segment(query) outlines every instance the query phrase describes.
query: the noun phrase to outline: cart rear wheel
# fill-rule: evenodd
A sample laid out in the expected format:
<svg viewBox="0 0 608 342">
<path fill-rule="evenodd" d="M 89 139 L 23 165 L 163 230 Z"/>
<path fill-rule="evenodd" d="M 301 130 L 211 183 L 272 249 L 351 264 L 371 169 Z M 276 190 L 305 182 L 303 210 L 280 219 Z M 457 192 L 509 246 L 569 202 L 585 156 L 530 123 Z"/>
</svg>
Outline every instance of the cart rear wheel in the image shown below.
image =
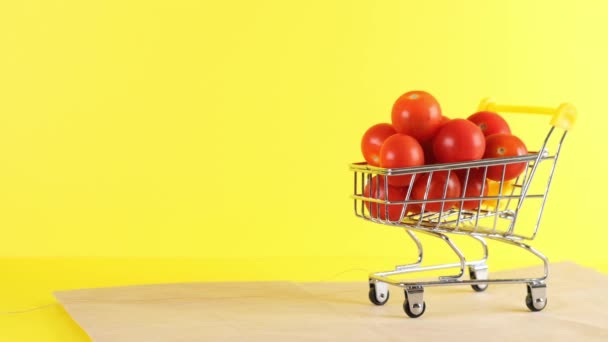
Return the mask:
<svg viewBox="0 0 608 342">
<path fill-rule="evenodd" d="M 488 284 L 479 285 L 475 284 L 474 284 L 470 286 L 472 287 L 475 292 L 482 292 L 488 289 Z"/>
<path fill-rule="evenodd" d="M 420 311 L 416 313 L 412 312 L 412 311 L 408 302 L 407 297 L 406 298 L 403 304 L 403 308 L 406 314 L 411 318 L 417 318 L 423 315 L 426 309 L 426 303 L 424 302 L 422 303 L 421 310 L 419 308 L 415 308 L 419 310 Z"/>
<path fill-rule="evenodd" d="M 378 293 L 374 284 L 370 284 L 369 295 L 368 294 L 369 299 L 373 304 L 378 305 L 380 306 L 385 304 L 388 300 L 390 296 L 390 294 L 388 290 L 386 290 L 386 293 Z"/>
<path fill-rule="evenodd" d="M 485 291 L 488 287 L 487 283 L 483 284 L 472 284 L 471 286 L 473 290 L 477 292 L 481 292 Z M 478 280 L 479 278 L 476 271 L 472 268 L 469 268 L 469 273 L 471 281 L 472 280 Z M 484 274 L 485 278 L 483 279 L 487 279 L 487 270 L 486 269 Z"/>
<path fill-rule="evenodd" d="M 472 287 L 472 289 L 477 292 L 481 292 L 485 291 L 488 287 L 487 283 L 482 285 L 474 284 L 470 286 Z"/>
</svg>

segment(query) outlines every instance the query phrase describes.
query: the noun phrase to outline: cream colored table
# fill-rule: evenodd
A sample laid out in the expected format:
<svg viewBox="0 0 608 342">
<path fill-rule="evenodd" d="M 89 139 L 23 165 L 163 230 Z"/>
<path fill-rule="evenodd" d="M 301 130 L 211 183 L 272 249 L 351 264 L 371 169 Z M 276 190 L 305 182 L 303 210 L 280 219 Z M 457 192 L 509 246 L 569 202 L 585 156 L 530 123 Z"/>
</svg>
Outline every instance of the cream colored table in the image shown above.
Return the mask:
<svg viewBox="0 0 608 342">
<path fill-rule="evenodd" d="M 468 286 L 427 288 L 425 292 L 427 311 L 420 319 L 408 319 L 402 310 L 403 294 L 400 289 L 391 287 L 391 298 L 385 306 L 375 306 L 368 302 L 365 281 L 354 283 L 305 283 L 283 282 L 188 283 L 75 290 L 56 293 L 56 297 L 78 324 L 96 341 L 370 341 L 374 340 L 385 341 L 519 341 L 523 340 L 546 341 L 608 341 L 608 277 L 592 270 L 569 263 L 552 264 L 548 293 L 548 306 L 543 312 L 530 313 L 524 303 L 526 291 L 525 285 L 493 285 L 484 293 L 475 293 Z"/>
</svg>

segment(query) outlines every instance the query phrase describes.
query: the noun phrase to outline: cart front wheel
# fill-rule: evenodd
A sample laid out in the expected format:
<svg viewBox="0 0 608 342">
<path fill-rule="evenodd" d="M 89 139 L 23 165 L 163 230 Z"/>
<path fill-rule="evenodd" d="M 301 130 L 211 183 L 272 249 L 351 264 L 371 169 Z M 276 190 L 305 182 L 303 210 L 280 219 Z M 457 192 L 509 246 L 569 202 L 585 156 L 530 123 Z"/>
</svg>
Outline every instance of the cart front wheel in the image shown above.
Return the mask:
<svg viewBox="0 0 608 342">
<path fill-rule="evenodd" d="M 546 285 L 538 286 L 533 286 L 527 285 L 527 295 L 525 301 L 526 305 L 530 311 L 535 312 L 541 311 L 545 308 L 547 304 L 546 289 Z"/>
<path fill-rule="evenodd" d="M 377 291 L 375 284 L 370 284 L 369 295 L 368 295 L 370 302 L 376 305 L 380 306 L 385 304 L 388 300 L 390 296 L 388 289 L 384 291 Z"/>
<path fill-rule="evenodd" d="M 407 316 L 411 318 L 417 318 L 423 315 L 426 309 L 426 304 L 424 301 L 421 306 L 418 304 L 413 305 L 415 306 L 414 310 L 417 312 L 413 312 L 408 302 L 407 298 L 406 298 L 403 304 L 403 308 Z"/>
<path fill-rule="evenodd" d="M 530 311 L 535 312 L 541 311 L 545 308 L 547 303 L 547 299 L 542 299 L 542 303 L 541 301 L 540 303 L 538 299 L 535 303 L 530 295 L 526 295 L 526 305 Z"/>
<path fill-rule="evenodd" d="M 403 308 L 406 314 L 411 318 L 415 318 L 419 317 L 423 315 L 426 309 L 426 304 L 423 298 L 424 290 L 423 286 L 409 286 L 404 290 L 405 294 L 405 299 L 403 304 Z"/>
</svg>

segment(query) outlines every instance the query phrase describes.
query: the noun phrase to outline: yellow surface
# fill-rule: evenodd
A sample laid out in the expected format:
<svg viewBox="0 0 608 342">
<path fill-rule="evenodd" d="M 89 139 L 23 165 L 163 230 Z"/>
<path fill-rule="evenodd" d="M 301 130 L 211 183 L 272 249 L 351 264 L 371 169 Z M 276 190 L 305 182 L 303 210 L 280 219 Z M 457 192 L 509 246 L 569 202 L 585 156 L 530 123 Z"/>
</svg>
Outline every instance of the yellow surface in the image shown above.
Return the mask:
<svg viewBox="0 0 608 342">
<path fill-rule="evenodd" d="M 350 162 L 360 161 L 359 139 L 368 126 L 388 120 L 393 101 L 406 90 L 423 89 L 437 96 L 447 117 L 465 117 L 475 110 L 481 98 L 492 95 L 498 103 L 549 106 L 569 101 L 581 114 L 565 145 L 536 246 L 554 260 L 571 260 L 597 267 L 608 263 L 604 250 L 608 230 L 597 222 L 605 210 L 603 154 L 607 124 L 604 83 L 608 79 L 606 33 L 608 4 L 596 0 L 576 1 L 309 1 L 296 4 L 286 1 L 75 1 L 0 1 L 0 257 L 188 257 L 212 260 L 202 278 L 233 278 L 235 269 L 221 269 L 219 260 L 265 261 L 265 273 L 248 272 L 250 279 L 288 277 L 281 267 L 286 259 L 308 260 L 300 272 L 302 279 L 314 279 L 317 266 L 327 260 L 389 260 L 411 247 L 400 232 L 357 220 L 352 213 Z M 85 275 L 99 272 L 94 268 L 68 275 L 60 273 L 58 283 L 31 284 L 3 277 L 7 309 L 29 305 L 33 296 L 46 296 L 55 285 L 87 286 Z M 59 334 L 73 332 L 74 326 L 54 326 L 40 311 L 15 319 L 15 328 L 37 337 L 42 326 Z M 546 132 L 538 129 L 514 119 L 519 135 L 535 139 Z M 33 264 L 16 273 L 25 276 L 42 268 Z M 497 267 L 511 267 L 516 261 L 506 258 L 497 260 Z M 431 243 L 437 259 L 449 251 Z M 105 279 L 105 284 L 120 283 L 119 276 Z M 147 274 L 153 279 L 156 271 L 152 266 Z"/>
</svg>

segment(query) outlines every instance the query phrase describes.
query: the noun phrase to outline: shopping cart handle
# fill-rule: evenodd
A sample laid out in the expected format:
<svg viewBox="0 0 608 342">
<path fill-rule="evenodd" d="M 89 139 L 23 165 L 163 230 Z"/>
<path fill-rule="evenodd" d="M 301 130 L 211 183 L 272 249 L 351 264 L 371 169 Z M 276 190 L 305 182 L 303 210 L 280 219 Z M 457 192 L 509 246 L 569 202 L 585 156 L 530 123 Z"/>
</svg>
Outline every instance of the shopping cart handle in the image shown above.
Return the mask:
<svg viewBox="0 0 608 342">
<path fill-rule="evenodd" d="M 550 123 L 553 127 L 558 127 L 566 131 L 572 129 L 577 117 L 577 110 L 572 104 L 564 103 L 556 108 L 529 106 L 505 105 L 499 105 L 491 98 L 486 98 L 481 101 L 478 110 L 481 111 L 503 112 L 518 113 L 524 113 L 546 115 L 552 116 Z"/>
</svg>

